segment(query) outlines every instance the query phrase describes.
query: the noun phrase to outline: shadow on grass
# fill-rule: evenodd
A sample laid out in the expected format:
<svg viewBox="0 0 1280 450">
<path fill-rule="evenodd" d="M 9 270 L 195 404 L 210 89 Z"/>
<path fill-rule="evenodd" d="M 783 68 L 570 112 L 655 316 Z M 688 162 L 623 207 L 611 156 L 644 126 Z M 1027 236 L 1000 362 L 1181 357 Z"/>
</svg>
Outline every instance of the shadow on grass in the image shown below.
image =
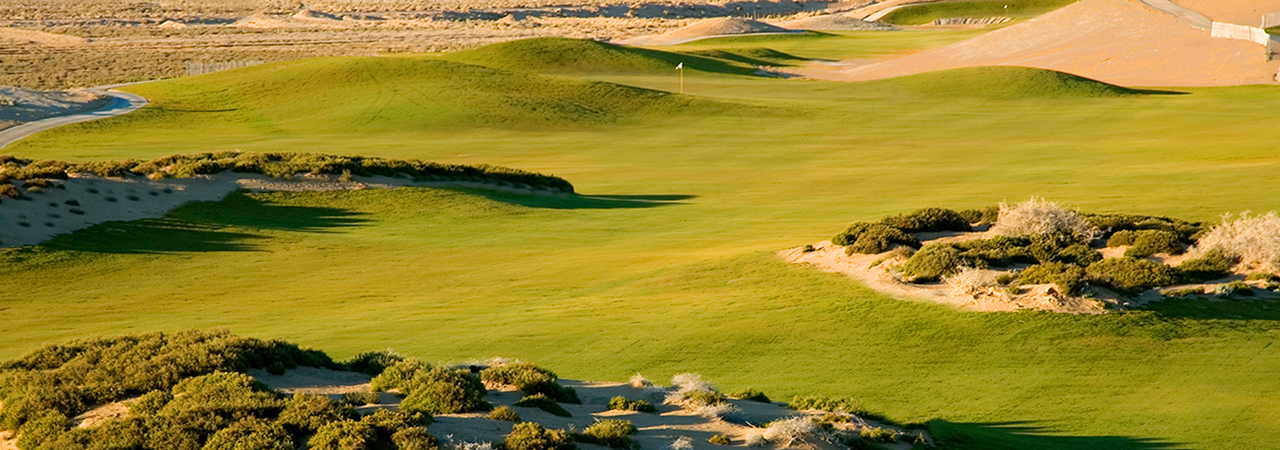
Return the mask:
<svg viewBox="0 0 1280 450">
<path fill-rule="evenodd" d="M 254 241 L 270 238 L 262 234 L 254 234 L 228 228 L 241 228 L 318 233 L 331 232 L 337 228 L 354 226 L 367 222 L 356 213 L 338 208 L 282 206 L 258 200 L 236 191 L 220 202 L 196 202 L 179 207 L 164 218 L 99 224 L 67 235 L 59 236 L 43 245 L 46 249 L 117 254 L 203 252 L 240 252 L 257 250 Z"/>
<path fill-rule="evenodd" d="M 509 194 L 475 190 L 463 190 L 466 192 L 496 201 L 533 208 L 556 209 L 623 209 L 650 208 L 688 204 L 682 201 L 697 198 L 691 195 L 574 195 L 559 197 Z"/>
<path fill-rule="evenodd" d="M 1274 300 L 1239 297 L 1221 300 L 1208 297 L 1193 297 L 1189 298 L 1172 298 L 1149 304 L 1143 309 L 1154 312 L 1163 317 L 1202 320 L 1259 320 L 1280 321 L 1280 303 Z"/>
<path fill-rule="evenodd" d="M 1098 449 L 1121 450 L 1161 450 L 1186 448 L 1178 444 L 1157 439 L 1121 436 L 1073 436 L 1051 435 L 1052 430 L 1028 421 L 985 423 L 955 423 L 942 420 L 933 420 L 928 423 L 929 429 L 939 448 L 950 450 L 958 449 L 969 450 L 1033 449 L 1042 450 L 1091 450 Z"/>
</svg>

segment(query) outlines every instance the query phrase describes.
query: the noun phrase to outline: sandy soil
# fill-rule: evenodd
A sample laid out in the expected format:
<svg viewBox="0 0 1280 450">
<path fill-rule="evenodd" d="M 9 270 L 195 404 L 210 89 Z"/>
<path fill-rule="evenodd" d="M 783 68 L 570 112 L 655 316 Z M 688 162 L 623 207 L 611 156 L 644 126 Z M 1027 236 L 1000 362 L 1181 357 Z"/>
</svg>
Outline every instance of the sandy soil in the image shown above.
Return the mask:
<svg viewBox="0 0 1280 450">
<path fill-rule="evenodd" d="M 105 222 L 160 218 L 176 207 L 192 201 L 218 201 L 237 188 L 258 191 L 321 191 L 395 188 L 405 186 L 432 187 L 458 187 L 533 195 L 558 195 L 548 191 L 512 186 L 504 186 L 474 182 L 416 182 L 408 178 L 358 177 L 352 181 L 340 181 L 332 177 L 308 177 L 287 181 L 256 175 L 227 172 L 219 175 L 154 181 L 142 177 L 106 178 L 85 174 L 54 182 L 59 186 L 27 193 L 24 199 L 3 198 L 0 202 L 0 248 L 36 244 L 54 237 Z"/>
<path fill-rule="evenodd" d="M 580 431 L 599 419 L 616 418 L 633 422 L 640 431 L 635 437 L 644 449 L 664 449 L 681 436 L 691 437 L 694 449 L 711 450 L 719 447 L 706 441 L 715 434 L 727 434 L 734 438 L 734 445 L 741 445 L 746 436 L 760 432 L 757 426 L 777 419 L 822 412 L 790 410 L 781 404 L 731 400 L 733 404 L 742 409 L 746 424 L 738 424 L 705 418 L 674 405 L 662 405 L 663 393 L 620 383 L 560 380 L 561 384 L 576 389 L 582 401 L 582 405 L 560 404 L 573 415 L 567 418 L 556 416 L 536 408 L 514 407 L 524 421 L 537 422 L 548 428 Z M 252 369 L 249 374 L 275 389 L 290 393 L 303 392 L 336 396 L 348 392 L 366 392 L 369 388 L 369 377 L 363 374 L 304 367 L 300 367 L 279 376 Z M 483 413 L 438 415 L 428 430 L 445 443 L 482 442 L 498 443 L 511 431 L 512 423 L 486 420 Z M 634 399 L 646 399 L 658 406 L 658 413 L 607 411 L 608 400 L 619 395 Z M 495 406 L 511 406 L 524 396 L 521 392 L 508 388 L 490 390 L 486 399 Z M 399 400 L 395 395 L 383 393 L 382 403 L 361 408 L 362 412 L 367 414 L 378 408 L 396 409 Z M 799 443 L 790 448 L 813 450 L 839 450 L 834 445 L 817 440 L 809 443 Z M 887 448 L 907 450 L 911 446 L 901 442 Z M 584 449 L 597 450 L 604 448 L 591 445 L 581 445 Z M 866 422 L 870 426 L 885 426 L 874 422 Z"/>
<path fill-rule="evenodd" d="M 73 426 L 80 427 L 91 427 L 116 418 L 124 416 L 129 412 L 129 406 L 137 399 L 131 399 L 99 406 L 77 416 L 72 419 Z"/>
<path fill-rule="evenodd" d="M 1268 13 L 1280 12 L 1280 0 L 1173 0 L 1176 4 L 1203 14 L 1214 21 L 1245 25 L 1256 27 L 1260 26 L 1262 16 Z"/>
<path fill-rule="evenodd" d="M 1267 61 L 1262 47 L 1251 42 L 1211 38 L 1208 31 L 1192 29 L 1171 15 L 1146 7 L 1134 0 L 1083 0 L 1072 5 L 1028 21 L 961 42 L 886 61 L 859 66 L 855 63 L 814 65 L 804 73 L 811 78 L 850 81 L 872 80 L 963 67 L 999 65 L 1025 66 L 1061 71 L 1124 86 L 1203 86 L 1273 84 L 1280 61 Z"/>
<path fill-rule="evenodd" d="M 12 87 L 0 87 L 0 130 L 21 123 L 29 122 L 49 117 L 62 115 L 97 109 L 111 102 L 108 97 L 84 90 L 56 91 L 41 91 Z"/>
<path fill-rule="evenodd" d="M 868 22 L 847 13 L 839 13 L 837 14 L 821 15 L 791 20 L 779 21 L 768 21 L 772 24 L 782 28 L 794 30 L 892 30 L 896 27 L 877 22 Z"/>
<path fill-rule="evenodd" d="M 656 36 L 644 36 L 616 41 L 616 43 L 627 45 L 673 45 L 711 37 L 731 35 L 769 33 L 784 33 L 793 31 L 784 28 L 753 20 L 737 17 L 726 17 L 701 20 L 686 26 Z"/>
<path fill-rule="evenodd" d="M 56 47 L 73 47 L 87 44 L 88 40 L 80 37 L 27 29 L 22 29 L 7 27 L 0 27 L 0 39 L 33 43 L 41 45 Z"/>
<path fill-rule="evenodd" d="M 7 431 L 0 431 L 0 450 L 18 450 L 15 436 L 11 432 Z"/>
</svg>

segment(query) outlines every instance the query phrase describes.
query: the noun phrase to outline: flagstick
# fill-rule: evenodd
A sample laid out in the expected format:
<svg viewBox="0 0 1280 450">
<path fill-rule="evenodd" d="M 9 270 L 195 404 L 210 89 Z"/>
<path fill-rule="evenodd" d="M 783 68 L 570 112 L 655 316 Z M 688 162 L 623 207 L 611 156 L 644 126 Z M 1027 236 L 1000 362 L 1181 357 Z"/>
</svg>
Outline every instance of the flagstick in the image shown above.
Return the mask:
<svg viewBox="0 0 1280 450">
<path fill-rule="evenodd" d="M 683 68 L 681 68 L 679 72 L 680 72 L 680 92 L 682 95 L 684 91 L 683 72 Z"/>
</svg>

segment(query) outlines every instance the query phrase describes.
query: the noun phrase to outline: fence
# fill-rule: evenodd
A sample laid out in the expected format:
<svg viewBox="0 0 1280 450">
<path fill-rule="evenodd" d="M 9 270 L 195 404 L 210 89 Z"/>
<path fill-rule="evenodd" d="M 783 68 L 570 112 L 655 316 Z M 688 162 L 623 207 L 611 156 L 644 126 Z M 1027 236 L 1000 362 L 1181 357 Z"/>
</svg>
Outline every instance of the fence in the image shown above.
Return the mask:
<svg viewBox="0 0 1280 450">
<path fill-rule="evenodd" d="M 210 73 L 244 67 L 263 64 L 265 61 L 257 60 L 251 61 L 235 61 L 214 63 L 194 62 L 186 62 L 187 76 L 200 75 Z"/>
<path fill-rule="evenodd" d="M 1267 48 L 1269 56 L 1280 53 L 1280 41 L 1266 33 L 1263 29 L 1248 26 L 1217 22 L 1212 22 L 1212 37 L 1219 38 L 1246 40 L 1260 44 Z"/>
</svg>

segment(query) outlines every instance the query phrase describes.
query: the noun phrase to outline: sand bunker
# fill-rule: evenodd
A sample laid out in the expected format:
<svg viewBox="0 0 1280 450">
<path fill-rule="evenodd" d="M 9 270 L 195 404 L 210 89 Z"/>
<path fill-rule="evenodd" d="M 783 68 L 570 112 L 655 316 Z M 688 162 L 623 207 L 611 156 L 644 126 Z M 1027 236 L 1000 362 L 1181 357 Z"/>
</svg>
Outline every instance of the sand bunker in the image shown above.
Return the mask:
<svg viewBox="0 0 1280 450">
<path fill-rule="evenodd" d="M 883 23 L 866 21 L 846 13 L 822 15 L 773 23 L 777 26 L 792 30 L 811 30 L 820 31 L 824 30 L 835 31 L 876 30 L 894 30 L 898 28 Z"/>
<path fill-rule="evenodd" d="M 651 36 L 645 36 L 619 41 L 618 43 L 626 45 L 673 45 L 713 37 L 748 34 L 775 33 L 789 33 L 795 31 L 757 21 L 738 17 L 723 17 L 718 18 L 702 20 L 689 25 L 663 34 Z"/>
<path fill-rule="evenodd" d="M 548 191 L 476 182 L 454 181 L 418 182 L 408 178 L 374 177 L 356 177 L 349 182 L 326 176 L 305 176 L 290 182 L 261 175 L 226 172 L 218 175 L 153 181 L 142 177 L 107 178 L 84 174 L 53 182 L 55 186 L 26 193 L 22 199 L 3 198 L 0 202 L 0 248 L 37 244 L 58 235 L 73 232 L 99 223 L 159 218 L 180 205 L 195 201 L 218 201 L 237 189 L 256 191 L 324 191 L 398 188 L 405 186 L 428 187 L 456 187 L 533 195 L 557 195 Z"/>
<path fill-rule="evenodd" d="M 1032 67 L 1060 71 L 1123 86 L 1218 86 L 1274 83 L 1280 61 L 1267 61 L 1263 48 L 1252 42 L 1211 38 L 1209 31 L 1193 29 L 1171 15 L 1146 7 L 1135 0 L 1084 0 L 1031 20 L 958 43 L 883 62 L 853 67 L 849 65 L 814 65 L 804 75 L 820 79 L 859 81 L 894 77 L 962 67 L 1005 65 Z"/>
<path fill-rule="evenodd" d="M 1176 4 L 1203 14 L 1213 21 L 1230 23 L 1257 27 L 1261 25 L 1262 16 L 1269 13 L 1280 12 L 1280 0 L 1173 0 Z"/>
<path fill-rule="evenodd" d="M 29 122 L 45 118 L 93 110 L 106 106 L 110 101 L 109 97 L 84 90 L 56 91 L 39 91 L 13 87 L 0 87 L 0 130 L 21 123 Z"/>
</svg>

